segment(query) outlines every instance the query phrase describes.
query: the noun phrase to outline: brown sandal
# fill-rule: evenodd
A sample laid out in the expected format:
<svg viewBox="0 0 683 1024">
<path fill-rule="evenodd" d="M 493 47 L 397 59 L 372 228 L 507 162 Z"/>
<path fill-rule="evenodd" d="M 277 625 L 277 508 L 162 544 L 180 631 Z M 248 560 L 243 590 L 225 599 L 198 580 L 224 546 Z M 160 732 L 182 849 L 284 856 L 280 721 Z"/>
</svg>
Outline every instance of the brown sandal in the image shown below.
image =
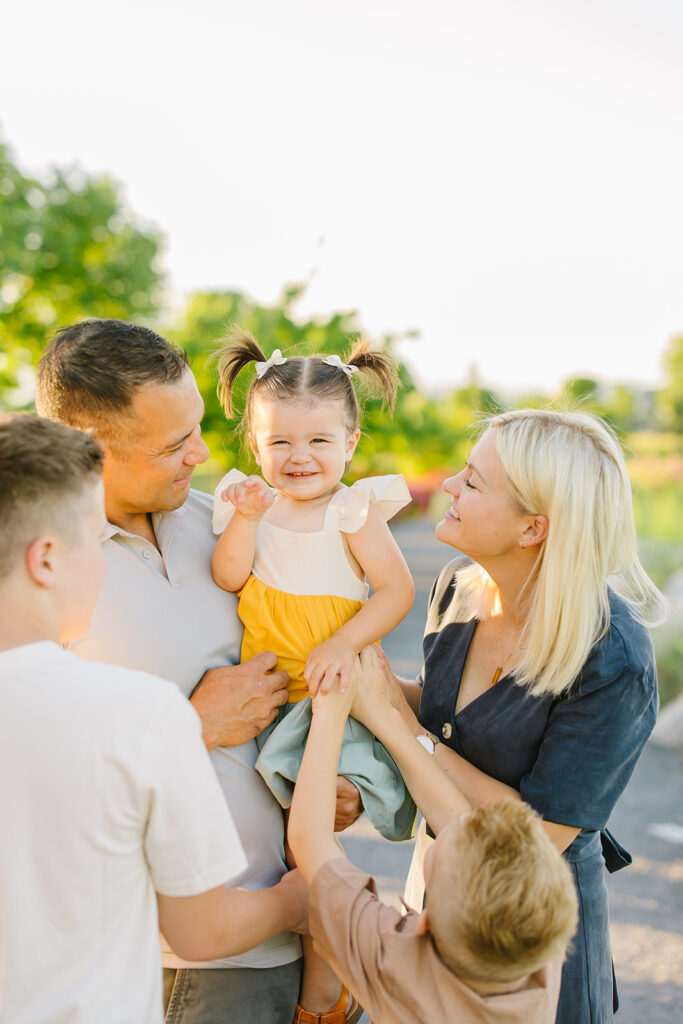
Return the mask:
<svg viewBox="0 0 683 1024">
<path fill-rule="evenodd" d="M 293 1024 L 357 1024 L 364 1011 L 356 999 L 344 985 L 340 997 L 334 1006 L 322 1013 L 313 1013 L 304 1009 L 301 1005 L 297 1003 L 293 1020 Z"/>
</svg>

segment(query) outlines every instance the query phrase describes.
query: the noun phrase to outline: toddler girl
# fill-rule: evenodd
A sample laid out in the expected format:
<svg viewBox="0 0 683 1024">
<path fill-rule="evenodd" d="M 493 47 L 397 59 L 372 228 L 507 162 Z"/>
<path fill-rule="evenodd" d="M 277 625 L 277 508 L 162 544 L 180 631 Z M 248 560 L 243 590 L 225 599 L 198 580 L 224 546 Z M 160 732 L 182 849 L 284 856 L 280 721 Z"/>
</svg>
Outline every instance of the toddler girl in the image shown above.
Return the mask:
<svg viewBox="0 0 683 1024">
<path fill-rule="evenodd" d="M 256 766 L 284 808 L 289 806 L 311 718 L 309 694 L 326 691 L 338 674 L 344 688 L 357 653 L 398 625 L 411 607 L 414 589 L 409 570 L 385 522 L 411 499 L 402 476 L 374 477 L 347 487 L 340 481 L 359 440 L 359 408 L 352 379 L 360 371 L 371 375 L 392 412 L 397 386 L 396 366 L 391 358 L 359 341 L 344 364 L 338 356 L 283 357 L 278 350 L 268 359 L 247 332 L 238 332 L 219 353 L 219 393 L 227 416 L 232 415 L 232 391 L 238 373 L 252 361 L 257 374 L 249 389 L 244 419 L 251 448 L 265 479 L 231 470 L 216 488 L 214 530 L 221 533 L 212 558 L 213 579 L 224 589 L 240 593 L 239 614 L 244 624 L 242 660 L 266 649 L 278 654 L 278 667 L 290 673 L 289 700 L 277 723 L 259 736 L 260 755 Z M 358 787 L 369 819 L 387 838 L 404 839 L 412 833 L 416 809 L 391 758 L 364 726 L 350 718 L 338 769 Z M 315 1012 L 331 987 L 319 964 L 311 974 L 311 959 L 307 950 L 302 1002 Z M 367 579 L 374 590 L 369 599 Z"/>
</svg>

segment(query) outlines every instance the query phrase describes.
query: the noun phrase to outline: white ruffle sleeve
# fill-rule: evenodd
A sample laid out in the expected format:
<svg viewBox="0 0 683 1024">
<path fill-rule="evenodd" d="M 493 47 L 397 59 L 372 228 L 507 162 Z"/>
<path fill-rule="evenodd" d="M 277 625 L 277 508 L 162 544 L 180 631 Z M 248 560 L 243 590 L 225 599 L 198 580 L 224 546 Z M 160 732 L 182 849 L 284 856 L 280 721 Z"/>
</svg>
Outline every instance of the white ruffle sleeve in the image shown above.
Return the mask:
<svg viewBox="0 0 683 1024">
<path fill-rule="evenodd" d="M 330 503 L 330 508 L 336 511 L 338 529 L 344 533 L 356 533 L 366 524 L 371 502 L 377 505 L 386 522 L 411 502 L 411 496 L 403 476 L 399 474 L 363 478 L 335 494 Z"/>
<path fill-rule="evenodd" d="M 232 484 L 238 483 L 243 480 L 247 479 L 247 475 L 236 469 L 231 469 L 221 480 L 215 489 L 214 494 L 214 502 L 212 526 L 214 534 L 221 534 L 234 514 L 235 509 L 231 502 L 222 500 L 222 493 L 226 488 Z"/>
</svg>

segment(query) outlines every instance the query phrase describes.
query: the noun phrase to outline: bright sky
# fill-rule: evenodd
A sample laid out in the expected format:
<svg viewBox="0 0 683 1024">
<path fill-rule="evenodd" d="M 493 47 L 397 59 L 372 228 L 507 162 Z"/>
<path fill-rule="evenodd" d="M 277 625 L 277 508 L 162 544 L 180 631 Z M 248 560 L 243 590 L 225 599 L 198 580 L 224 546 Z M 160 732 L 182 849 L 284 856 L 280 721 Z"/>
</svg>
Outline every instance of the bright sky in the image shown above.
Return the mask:
<svg viewBox="0 0 683 1024">
<path fill-rule="evenodd" d="M 173 289 L 238 288 L 263 301 L 274 301 L 284 283 L 313 275 L 301 313 L 356 309 L 370 334 L 417 329 L 421 339 L 402 343 L 400 350 L 425 385 L 461 384 L 474 363 L 484 383 L 511 390 L 551 389 L 570 374 L 652 385 L 661 377 L 661 355 L 672 334 L 683 331 L 683 3 L 676 0 L 302 0 L 35 0 L 4 11 L 0 128 L 24 170 L 37 171 L 49 163 L 79 164 L 90 173 L 106 171 L 122 184 L 132 210 L 161 227 L 169 239 L 165 259 Z"/>
</svg>

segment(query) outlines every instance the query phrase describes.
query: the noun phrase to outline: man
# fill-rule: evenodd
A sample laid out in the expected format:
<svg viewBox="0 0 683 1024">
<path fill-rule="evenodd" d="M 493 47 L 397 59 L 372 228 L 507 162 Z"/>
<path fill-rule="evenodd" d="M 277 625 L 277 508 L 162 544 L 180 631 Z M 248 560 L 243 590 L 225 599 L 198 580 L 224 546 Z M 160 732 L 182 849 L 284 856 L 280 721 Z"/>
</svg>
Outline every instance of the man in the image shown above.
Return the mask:
<svg viewBox="0 0 683 1024">
<path fill-rule="evenodd" d="M 142 673 L 82 660 L 58 646 L 84 633 L 105 572 L 100 540 L 105 523 L 101 474 L 103 450 L 85 433 L 28 415 L 0 416 L 0 802 L 5 840 L 0 844 L 0 1020 L 20 1024 L 161 1024 L 162 1008 L 157 932 L 160 923 L 173 948 L 190 959 L 236 954 L 298 920 L 301 904 L 294 875 L 263 893 L 226 888 L 223 883 L 244 870 L 245 856 L 203 745 L 198 718 L 173 685 Z"/>
<path fill-rule="evenodd" d="M 73 649 L 82 656 L 145 670 L 174 681 L 192 702 L 201 719 L 203 735 L 249 863 L 236 882 L 253 889 L 274 885 L 285 872 L 282 811 L 253 767 L 258 753 L 253 738 L 272 721 L 287 698 L 285 673 L 274 671 L 275 656 L 267 651 L 238 666 L 241 635 L 235 596 L 215 587 L 209 570 L 213 544 L 210 497 L 190 488 L 193 469 L 209 457 L 199 429 L 204 406 L 183 354 L 150 329 L 114 320 L 89 320 L 64 329 L 49 344 L 37 368 L 36 406 L 42 415 L 94 432 L 105 448 L 104 481 L 107 528 L 103 545 L 109 571 L 86 638 Z M 243 1019 L 258 1024 L 291 1024 L 300 981 L 300 943 L 296 936 L 282 933 L 243 956 L 205 963 L 191 969 L 166 951 L 164 958 L 169 1020 L 196 1024 Z"/>
<path fill-rule="evenodd" d="M 577 901 L 571 871 L 545 833 L 540 819 L 526 803 L 510 799 L 472 810 L 462 794 L 429 754 L 435 743 L 430 736 L 415 737 L 396 710 L 372 691 L 383 686 L 383 671 L 372 648 L 362 652 L 360 669 L 345 694 L 335 690 L 313 700 L 314 715 L 289 818 L 289 840 L 298 865 L 310 888 L 310 931 L 319 952 L 326 957 L 345 985 L 337 1004 L 319 1018 L 298 1006 L 294 1023 L 356 1021 L 358 997 L 375 1024 L 446 1024 L 451 1021 L 466 1021 L 470 1024 L 551 1024 L 555 1021 L 563 956 L 577 923 Z M 400 769 L 413 796 L 437 836 L 425 858 L 425 906 L 420 914 L 409 910 L 405 917 L 378 901 L 374 880 L 347 861 L 333 836 L 334 782 L 345 721 L 349 712 L 369 727 L 386 746 Z"/>
</svg>

